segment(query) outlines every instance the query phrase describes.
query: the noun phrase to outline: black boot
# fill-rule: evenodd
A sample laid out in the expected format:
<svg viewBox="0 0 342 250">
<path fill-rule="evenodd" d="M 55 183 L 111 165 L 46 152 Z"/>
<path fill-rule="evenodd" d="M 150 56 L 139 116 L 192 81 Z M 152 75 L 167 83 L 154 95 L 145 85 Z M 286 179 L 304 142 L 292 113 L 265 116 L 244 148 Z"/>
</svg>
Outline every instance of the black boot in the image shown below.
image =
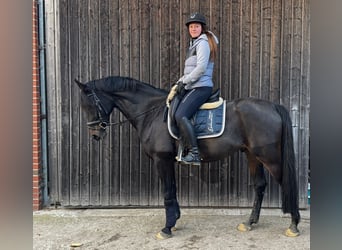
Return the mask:
<svg viewBox="0 0 342 250">
<path fill-rule="evenodd" d="M 185 117 L 183 117 L 179 125 L 180 130 L 182 139 L 184 143 L 184 138 L 190 144 L 191 148 L 190 148 L 188 153 L 186 156 L 182 157 L 182 163 L 186 164 L 199 165 L 201 164 L 197 141 L 197 138 L 195 134 L 193 126 L 189 120 Z"/>
</svg>

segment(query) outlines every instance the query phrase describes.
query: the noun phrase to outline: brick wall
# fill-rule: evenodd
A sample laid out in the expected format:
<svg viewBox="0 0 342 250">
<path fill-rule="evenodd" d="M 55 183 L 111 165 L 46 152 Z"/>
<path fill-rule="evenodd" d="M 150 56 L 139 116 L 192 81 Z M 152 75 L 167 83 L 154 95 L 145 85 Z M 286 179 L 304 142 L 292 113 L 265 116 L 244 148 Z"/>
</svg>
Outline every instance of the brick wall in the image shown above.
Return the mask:
<svg viewBox="0 0 342 250">
<path fill-rule="evenodd" d="M 32 102 L 33 104 L 32 109 L 33 118 L 32 116 L 33 124 L 32 123 L 33 130 L 33 150 L 32 154 L 33 160 L 33 179 L 32 177 L 33 185 L 33 210 L 38 210 L 42 208 L 42 192 L 41 159 L 41 151 L 40 116 L 40 103 L 39 64 L 38 27 L 38 16 L 37 1 L 33 0 L 33 15 L 32 19 L 33 25 L 32 24 L 33 40 L 33 49 L 32 53 L 33 67 L 32 71 L 33 83 L 33 98 Z"/>
</svg>

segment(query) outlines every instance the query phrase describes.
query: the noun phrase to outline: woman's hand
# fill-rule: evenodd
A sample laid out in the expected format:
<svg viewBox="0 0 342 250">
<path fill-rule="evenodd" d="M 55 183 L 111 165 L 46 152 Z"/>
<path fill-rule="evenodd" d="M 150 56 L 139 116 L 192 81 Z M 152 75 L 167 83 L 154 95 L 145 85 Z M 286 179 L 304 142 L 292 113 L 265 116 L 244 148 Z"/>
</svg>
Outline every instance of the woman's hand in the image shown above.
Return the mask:
<svg viewBox="0 0 342 250">
<path fill-rule="evenodd" d="M 184 83 L 181 81 L 177 81 L 176 86 L 177 84 L 177 86 L 176 90 L 177 94 L 181 94 L 183 91 L 185 87 Z"/>
</svg>

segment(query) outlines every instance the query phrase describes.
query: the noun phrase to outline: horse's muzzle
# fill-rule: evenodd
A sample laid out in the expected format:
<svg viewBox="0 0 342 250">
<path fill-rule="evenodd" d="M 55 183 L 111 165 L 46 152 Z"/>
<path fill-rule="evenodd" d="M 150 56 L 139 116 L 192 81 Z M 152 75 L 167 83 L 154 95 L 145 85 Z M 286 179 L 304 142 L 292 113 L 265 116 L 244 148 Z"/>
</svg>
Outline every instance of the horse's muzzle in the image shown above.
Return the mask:
<svg viewBox="0 0 342 250">
<path fill-rule="evenodd" d="M 104 139 L 107 133 L 106 132 L 104 129 L 101 129 L 97 130 L 90 130 L 90 132 L 92 139 L 96 140 L 97 141 Z"/>
<path fill-rule="evenodd" d="M 101 140 L 101 137 L 97 135 L 93 134 L 92 137 L 93 139 L 97 141 Z"/>
<path fill-rule="evenodd" d="M 89 131 L 91 136 L 94 140 L 98 141 L 102 139 L 106 136 L 107 133 L 106 132 L 107 123 L 105 122 L 91 122 L 87 123 Z"/>
</svg>

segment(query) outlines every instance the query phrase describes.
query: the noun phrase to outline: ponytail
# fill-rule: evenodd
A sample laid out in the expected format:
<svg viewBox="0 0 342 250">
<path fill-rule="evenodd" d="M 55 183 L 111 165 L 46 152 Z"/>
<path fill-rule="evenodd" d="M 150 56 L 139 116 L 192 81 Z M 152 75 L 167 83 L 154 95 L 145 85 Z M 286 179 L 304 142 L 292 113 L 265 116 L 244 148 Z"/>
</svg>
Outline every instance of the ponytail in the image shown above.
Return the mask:
<svg viewBox="0 0 342 250">
<path fill-rule="evenodd" d="M 215 60 L 217 52 L 217 44 L 215 40 L 215 38 L 214 38 L 212 33 L 208 31 L 203 32 L 207 35 L 208 39 L 208 41 L 210 49 L 210 60 L 213 61 Z"/>
<path fill-rule="evenodd" d="M 202 33 L 206 34 L 208 38 L 208 42 L 210 47 L 210 60 L 213 61 L 215 60 L 217 53 L 217 43 L 212 32 L 208 30 L 207 26 L 206 25 L 202 25 Z"/>
</svg>

